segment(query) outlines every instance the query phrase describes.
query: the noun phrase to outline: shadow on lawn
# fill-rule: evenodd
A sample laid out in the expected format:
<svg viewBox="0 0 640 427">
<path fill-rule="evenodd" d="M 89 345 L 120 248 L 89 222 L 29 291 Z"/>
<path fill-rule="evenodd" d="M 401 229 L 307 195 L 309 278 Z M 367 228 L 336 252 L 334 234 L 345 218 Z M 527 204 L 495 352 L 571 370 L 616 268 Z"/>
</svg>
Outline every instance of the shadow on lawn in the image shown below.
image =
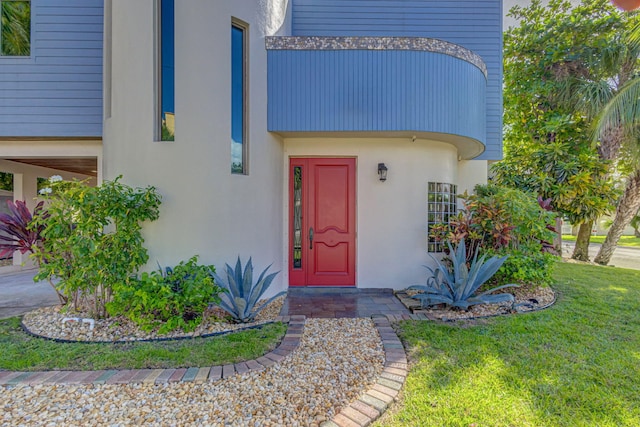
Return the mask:
<svg viewBox="0 0 640 427">
<path fill-rule="evenodd" d="M 403 322 L 401 335 L 412 361 L 411 372 L 405 387 L 403 404 L 384 419 L 380 425 L 488 425 L 492 426 L 551 425 L 575 426 L 580 425 L 640 425 L 640 365 L 638 361 L 640 349 L 640 271 L 560 264 L 555 275 L 559 297 L 555 307 L 539 312 L 485 320 L 466 326 L 428 322 Z"/>
</svg>

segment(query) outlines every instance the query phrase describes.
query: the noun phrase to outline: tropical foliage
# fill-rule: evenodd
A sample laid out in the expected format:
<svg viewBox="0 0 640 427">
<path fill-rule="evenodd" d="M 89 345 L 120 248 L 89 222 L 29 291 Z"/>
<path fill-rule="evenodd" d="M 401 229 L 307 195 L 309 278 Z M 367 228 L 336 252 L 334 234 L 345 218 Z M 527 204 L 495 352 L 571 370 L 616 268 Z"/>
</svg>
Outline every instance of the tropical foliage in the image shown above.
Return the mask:
<svg viewBox="0 0 640 427">
<path fill-rule="evenodd" d="M 238 256 L 235 269 L 225 263 L 226 281 L 213 271 L 210 273 L 214 279 L 216 284 L 222 288 L 221 299 L 219 306 L 229 314 L 235 322 L 242 323 L 254 321 L 256 316 L 272 301 L 286 292 L 281 292 L 275 295 L 263 304 L 257 306 L 262 297 L 269 287 L 275 277 L 279 272 L 272 273 L 266 276 L 270 266 L 264 269 L 254 284 L 253 279 L 253 269 L 252 260 L 250 257 L 244 269 Z"/>
<path fill-rule="evenodd" d="M 0 172 L 0 190 L 13 191 L 13 174 L 5 172 Z"/>
<path fill-rule="evenodd" d="M 192 331 L 202 322 L 204 313 L 210 303 L 219 303 L 218 293 L 222 290 L 214 285 L 213 279 L 209 273 L 215 270 L 214 266 L 199 265 L 195 256 L 185 262 L 181 262 L 173 268 L 159 269 L 150 273 L 144 272 L 139 279 L 131 279 L 122 283 L 115 284 L 113 301 L 107 305 L 109 314 L 126 316 L 140 326 L 144 331 L 158 328 L 158 332 L 162 334 L 180 328 L 184 331 Z"/>
<path fill-rule="evenodd" d="M 18 0 L 0 2 L 0 56 L 30 56 L 31 11 L 31 5 L 30 1 Z"/>
<path fill-rule="evenodd" d="M 421 291 L 412 298 L 419 299 L 424 307 L 440 304 L 445 304 L 453 308 L 468 309 L 471 305 L 507 302 L 515 302 L 514 296 L 507 293 L 490 295 L 496 291 L 504 288 L 518 286 L 514 284 L 508 284 L 493 288 L 484 292 L 478 293 L 479 288 L 493 276 L 505 261 L 506 257 L 498 257 L 494 256 L 486 260 L 486 255 L 481 256 L 478 260 L 478 248 L 476 249 L 469 267 L 467 263 L 467 252 L 464 238 L 458 244 L 455 250 L 449 241 L 447 242 L 451 264 L 451 269 L 430 254 L 438 266 L 435 270 L 425 265 L 430 274 L 425 285 L 418 285 L 412 286 L 408 289 Z"/>
<path fill-rule="evenodd" d="M 45 226 L 41 225 L 33 227 L 31 223 L 34 216 L 40 216 L 45 218 L 49 215 L 43 208 L 44 202 L 38 203 L 34 209 L 33 215 L 29 210 L 24 201 L 7 201 L 9 212 L 0 214 L 0 258 L 10 255 L 14 252 L 18 251 L 23 254 L 34 254 L 37 248 L 41 248 L 43 240 L 42 234 Z M 61 303 L 65 304 L 67 300 L 66 296 L 60 292 L 51 278 L 47 281 L 55 291 Z"/>
<path fill-rule="evenodd" d="M 40 192 L 47 198 L 47 211 L 34 216 L 30 226 L 34 230 L 41 230 L 42 244 L 35 247 L 34 256 L 40 267 L 35 280 L 58 278 L 56 287 L 78 310 L 84 309 L 96 317 L 107 316 L 106 305 L 112 298 L 114 286 L 127 282 L 148 259 L 141 231 L 141 222 L 157 220 L 159 213 L 160 197 L 154 187 L 132 188 L 120 182 L 121 176 L 96 187 L 77 181 L 62 181 L 60 177 L 51 177 L 49 187 Z"/>
<path fill-rule="evenodd" d="M 469 264 L 477 251 L 480 247 L 487 255 L 508 256 L 492 281 L 498 284 L 515 283 L 543 285 L 550 283 L 554 262 L 554 250 L 552 242 L 554 235 L 554 214 L 548 211 L 550 201 L 538 200 L 530 193 L 507 187 L 492 184 L 476 186 L 473 195 L 466 194 L 460 197 L 464 200 L 464 207 L 457 216 L 447 224 L 441 224 L 432 228 L 432 237 L 439 241 L 449 241 L 456 245 L 465 239 L 467 252 L 466 257 Z"/>
<path fill-rule="evenodd" d="M 29 210 L 24 201 L 18 201 L 14 202 L 10 200 L 7 203 L 9 209 L 9 213 L 0 213 L 0 258 L 19 250 L 22 254 L 29 253 L 34 253 L 37 246 L 42 243 L 42 236 L 43 226 L 32 228 L 29 226 L 32 220 L 32 214 Z M 47 216 L 46 212 L 43 212 L 43 208 L 44 202 L 39 202 L 34 209 L 33 215 Z"/>
<path fill-rule="evenodd" d="M 582 232 L 574 253 L 575 258 L 588 259 L 587 246 L 593 220 L 611 210 L 617 197 L 612 180 L 618 164 L 621 147 L 634 138 L 632 133 L 623 132 L 618 122 L 610 123 L 599 137 L 597 146 L 593 146 L 591 129 L 600 110 L 633 76 L 637 69 L 638 49 L 629 43 L 623 35 L 639 21 L 636 15 L 620 13 L 606 0 L 585 0 L 574 7 L 570 1 L 551 0 L 546 7 L 536 0 L 527 7 L 514 7 L 509 13 L 520 21 L 520 26 L 508 30 L 504 36 L 505 103 L 505 161 L 496 167 L 497 179 L 507 185 L 534 191 L 544 198 L 551 198 L 555 211 L 581 225 Z"/>
</svg>

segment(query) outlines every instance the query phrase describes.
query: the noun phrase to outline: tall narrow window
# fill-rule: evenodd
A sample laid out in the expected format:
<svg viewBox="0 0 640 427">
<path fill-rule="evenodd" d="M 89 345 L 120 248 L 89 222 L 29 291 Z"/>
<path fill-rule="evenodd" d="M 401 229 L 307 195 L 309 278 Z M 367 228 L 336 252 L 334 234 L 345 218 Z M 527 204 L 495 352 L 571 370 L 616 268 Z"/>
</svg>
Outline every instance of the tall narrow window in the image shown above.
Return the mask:
<svg viewBox="0 0 640 427">
<path fill-rule="evenodd" d="M 160 27 L 159 54 L 160 52 L 159 88 L 160 94 L 159 99 L 160 115 L 159 119 L 160 127 L 160 139 L 163 141 L 173 141 L 175 133 L 175 64 L 174 19 L 174 0 L 160 0 L 160 17 L 159 21 Z"/>
<path fill-rule="evenodd" d="M 29 0 L 0 0 L 0 56 L 30 56 L 31 52 L 31 4 Z"/>
<path fill-rule="evenodd" d="M 233 19 L 231 30 L 231 147 L 231 169 L 232 173 L 243 174 L 247 174 L 247 137 L 246 132 L 247 112 L 246 105 L 247 83 L 247 37 L 248 29 L 247 24 Z"/>
<path fill-rule="evenodd" d="M 295 166 L 293 173 L 293 231 L 293 242 L 292 249 L 293 269 L 302 269 L 302 177 L 302 166 Z"/>
</svg>

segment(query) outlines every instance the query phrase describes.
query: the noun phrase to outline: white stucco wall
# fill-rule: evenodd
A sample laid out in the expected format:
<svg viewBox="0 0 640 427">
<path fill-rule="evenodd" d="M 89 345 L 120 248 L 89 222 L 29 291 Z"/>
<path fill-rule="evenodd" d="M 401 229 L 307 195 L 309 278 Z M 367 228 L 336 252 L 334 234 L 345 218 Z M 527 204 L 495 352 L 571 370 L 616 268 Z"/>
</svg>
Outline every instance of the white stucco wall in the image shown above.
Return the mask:
<svg viewBox="0 0 640 427">
<path fill-rule="evenodd" d="M 458 165 L 458 177 L 457 181 L 458 187 L 458 194 L 462 195 L 466 191 L 470 194 L 472 194 L 475 186 L 478 184 L 487 184 L 488 168 L 488 161 L 484 160 L 461 160 Z"/>
<path fill-rule="evenodd" d="M 176 29 L 175 142 L 154 142 L 155 96 L 154 1 L 112 0 L 112 52 L 104 57 L 112 79 L 104 87 L 111 88 L 110 115 L 104 126 L 104 177 L 109 180 L 121 174 L 128 185 L 157 187 L 163 198 L 159 220 L 143 227 L 150 256 L 149 268 L 154 268 L 156 261 L 171 266 L 198 253 L 201 263 L 213 263 L 221 270 L 225 262 L 233 263 L 237 255 L 252 256 L 258 271 L 273 262 L 273 270 L 281 271 L 272 288 L 271 293 L 288 288 L 288 158 L 298 156 L 344 156 L 357 157 L 357 286 L 401 288 L 424 281 L 425 273 L 422 265 L 430 261 L 426 253 L 427 183 L 431 181 L 472 184 L 486 180 L 486 164 L 470 166 L 472 162 L 459 162 L 457 149 L 448 143 L 408 138 L 290 138 L 285 141 L 267 131 L 267 95 L 265 33 L 273 17 L 266 16 L 265 0 L 242 0 L 230 2 L 191 0 L 188 8 L 176 8 Z M 232 16 L 250 24 L 249 131 L 249 176 L 230 174 L 231 95 L 230 84 L 230 29 Z M 388 180 L 383 183 L 378 180 L 376 165 L 383 161 L 389 169 Z M 287 32 L 290 24 L 285 18 L 277 33 Z"/>
<path fill-rule="evenodd" d="M 422 266 L 431 262 L 426 252 L 427 204 L 427 185 L 428 181 L 458 183 L 458 169 L 457 150 L 451 144 L 417 139 L 414 143 L 408 138 L 348 138 L 294 138 L 285 140 L 284 166 L 288 167 L 290 157 L 320 156 L 357 157 L 357 221 L 356 280 L 357 287 L 390 288 L 403 288 L 410 285 L 422 283 L 425 279 L 425 271 Z M 284 212 L 285 231 L 282 241 L 284 260 L 288 252 L 289 224 L 288 207 Z M 377 164 L 383 162 L 388 168 L 387 182 L 380 182 L 377 173 Z M 287 175 L 283 189 L 288 188 Z M 472 180 L 470 171 L 465 180 Z M 484 172 L 486 181 L 486 161 Z"/>
<path fill-rule="evenodd" d="M 163 196 L 159 220 L 144 227 L 145 243 L 149 251 L 151 269 L 157 261 L 164 265 L 173 265 L 198 253 L 201 263 L 214 263 L 220 272 L 225 262 L 232 264 L 239 254 L 244 259 L 253 256 L 254 266 L 260 270 L 272 262 L 278 270 L 284 265 L 282 255 L 283 180 L 282 141 L 267 132 L 266 52 L 264 42 L 264 18 L 258 11 L 261 0 L 237 0 L 226 2 L 203 0 L 190 0 L 187 7 L 180 7 L 181 2 L 176 2 L 175 19 L 175 89 L 176 129 L 175 142 L 154 142 L 155 87 L 154 36 L 154 1 L 114 0 L 112 6 L 112 41 L 111 64 L 104 64 L 111 69 L 111 117 L 106 120 L 104 137 L 105 179 L 112 179 L 122 173 L 127 184 L 137 186 L 154 185 Z M 230 69 L 232 16 L 249 23 L 249 175 L 232 175 L 230 171 L 231 99 Z M 274 292 L 287 286 L 281 273 L 273 284 Z"/>
</svg>

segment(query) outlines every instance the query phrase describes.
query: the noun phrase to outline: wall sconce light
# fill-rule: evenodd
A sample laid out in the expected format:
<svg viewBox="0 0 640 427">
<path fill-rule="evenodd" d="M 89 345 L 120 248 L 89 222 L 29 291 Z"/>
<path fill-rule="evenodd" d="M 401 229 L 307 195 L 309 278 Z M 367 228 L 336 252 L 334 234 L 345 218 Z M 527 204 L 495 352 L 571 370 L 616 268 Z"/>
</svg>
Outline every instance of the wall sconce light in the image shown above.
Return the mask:
<svg viewBox="0 0 640 427">
<path fill-rule="evenodd" d="M 379 180 L 382 182 L 386 181 L 387 177 L 387 173 L 388 169 L 384 163 L 378 163 L 378 169 L 377 169 L 379 177 Z"/>
</svg>

